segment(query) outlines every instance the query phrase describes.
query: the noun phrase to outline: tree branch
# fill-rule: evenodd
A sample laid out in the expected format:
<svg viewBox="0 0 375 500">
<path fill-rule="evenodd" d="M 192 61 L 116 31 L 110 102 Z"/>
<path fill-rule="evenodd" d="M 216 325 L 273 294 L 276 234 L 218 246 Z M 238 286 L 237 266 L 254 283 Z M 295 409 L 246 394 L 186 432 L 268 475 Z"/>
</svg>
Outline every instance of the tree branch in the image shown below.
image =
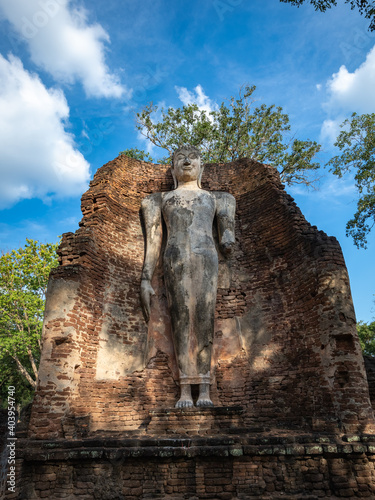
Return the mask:
<svg viewBox="0 0 375 500">
<path fill-rule="evenodd" d="M 38 369 L 35 362 L 34 358 L 32 354 L 32 352 L 29 346 L 28 345 L 27 350 L 28 356 L 35 376 L 36 381 L 38 377 Z"/>
<path fill-rule="evenodd" d="M 17 367 L 19 371 L 27 380 L 34 389 L 36 389 L 36 380 L 35 382 L 27 371 L 23 366 L 18 358 L 16 354 L 11 354 L 12 358 L 16 361 Z"/>
</svg>

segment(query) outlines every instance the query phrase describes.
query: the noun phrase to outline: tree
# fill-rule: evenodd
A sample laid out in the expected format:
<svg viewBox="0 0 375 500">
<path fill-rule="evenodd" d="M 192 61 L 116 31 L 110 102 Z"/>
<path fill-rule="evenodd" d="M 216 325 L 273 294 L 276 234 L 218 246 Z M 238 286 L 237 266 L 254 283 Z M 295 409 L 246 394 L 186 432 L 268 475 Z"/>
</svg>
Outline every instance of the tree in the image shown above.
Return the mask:
<svg viewBox="0 0 375 500">
<path fill-rule="evenodd" d="M 38 370 L 40 355 L 40 342 L 47 284 L 50 270 L 58 265 L 56 251 L 57 244 L 42 244 L 28 238 L 24 247 L 4 254 L 0 258 L 0 379 L 1 393 L 5 395 L 8 386 L 13 384 L 16 388 L 16 397 L 22 400 L 27 400 L 31 395 L 37 384 Z"/>
<path fill-rule="evenodd" d="M 369 30 L 374 32 L 375 28 L 375 6 L 373 1 L 363 0 L 345 0 L 345 3 L 349 3 L 352 10 L 356 8 L 359 10 L 360 14 L 365 16 L 365 18 L 370 20 Z M 314 6 L 315 10 L 320 10 L 318 11 L 324 12 L 332 7 L 337 5 L 337 0 L 310 0 L 310 3 Z M 300 7 L 307 0 L 279 0 L 284 3 L 289 3 L 295 6 Z"/>
<path fill-rule="evenodd" d="M 168 151 L 169 155 L 158 161 L 169 164 L 172 152 L 182 144 L 191 144 L 201 149 L 203 163 L 224 163 L 240 158 L 248 157 L 273 166 L 279 170 L 282 181 L 288 184 L 301 183 L 310 185 L 314 182 L 310 177 L 311 171 L 318 169 L 320 165 L 311 161 L 322 147 L 314 141 L 304 141 L 292 138 L 288 141 L 284 136 L 290 131 L 289 116 L 283 112 L 281 107 L 262 105 L 255 107 L 253 95 L 256 86 L 247 86 L 239 94 L 239 98 L 230 98 L 227 104 L 223 102 L 217 109 L 209 112 L 201 109 L 195 104 L 186 105 L 181 108 L 161 108 L 161 121 L 155 119 L 158 108 L 151 103 L 137 114 L 137 129 L 153 144 Z"/>
<path fill-rule="evenodd" d="M 140 150 L 136 148 L 129 148 L 122 151 L 118 154 L 122 155 L 142 161 L 152 162 L 154 161 L 152 157 L 146 152 L 142 150 Z"/>
<path fill-rule="evenodd" d="M 375 223 L 375 113 L 359 115 L 353 113 L 350 120 L 348 119 L 342 123 L 341 128 L 345 128 L 339 134 L 335 144 L 343 153 L 334 157 L 328 162 L 331 171 L 339 177 L 351 170 L 355 170 L 355 181 L 359 196 L 357 206 L 357 210 L 353 218 L 348 221 L 346 228 L 347 236 L 352 236 L 356 246 L 366 248 L 367 242 L 366 236 L 371 230 Z"/>
<path fill-rule="evenodd" d="M 357 325 L 357 330 L 360 341 L 361 347 L 364 354 L 372 356 L 375 356 L 375 321 L 367 324 L 361 321 Z"/>
</svg>

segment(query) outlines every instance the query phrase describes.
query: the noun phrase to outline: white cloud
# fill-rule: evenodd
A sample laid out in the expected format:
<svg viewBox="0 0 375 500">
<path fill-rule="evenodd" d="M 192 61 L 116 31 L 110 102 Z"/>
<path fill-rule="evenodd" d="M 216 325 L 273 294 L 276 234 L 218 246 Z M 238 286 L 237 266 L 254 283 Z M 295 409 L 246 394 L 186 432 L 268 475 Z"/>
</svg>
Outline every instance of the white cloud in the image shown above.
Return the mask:
<svg viewBox="0 0 375 500">
<path fill-rule="evenodd" d="M 36 197 L 47 200 L 51 195 L 63 196 L 80 194 L 86 189 L 89 178 L 89 165 L 80 152 L 75 149 L 73 136 L 64 130 L 64 121 L 69 117 L 69 110 L 63 91 L 54 89 L 47 89 L 37 76 L 26 71 L 19 59 L 12 56 L 7 60 L 0 53 L 0 170 L 1 174 L 0 195 L 0 208 L 8 207 L 22 199 Z"/>
<path fill-rule="evenodd" d="M 344 120 L 343 116 L 333 120 L 329 119 L 324 120 L 321 130 L 320 139 L 323 143 L 327 143 L 332 144 L 335 142 L 337 137 L 341 130 L 340 125 Z"/>
<path fill-rule="evenodd" d="M 217 109 L 218 109 L 218 105 L 207 96 L 205 94 L 201 85 L 199 84 L 194 88 L 195 93 L 188 91 L 187 88 L 175 86 L 175 89 L 177 93 L 179 98 L 184 105 L 195 104 L 199 107 L 199 109 L 207 112 L 208 113 Z"/>
<path fill-rule="evenodd" d="M 0 0 L 0 8 L 22 38 L 27 42 L 33 62 L 53 76 L 58 81 L 68 83 L 81 82 L 87 95 L 91 97 L 121 97 L 127 91 L 116 76 L 110 73 L 105 63 L 105 44 L 110 41 L 107 32 L 98 24 L 88 24 L 86 12 L 81 8 L 73 8 L 70 4 L 72 0 Z"/>
<path fill-rule="evenodd" d="M 365 62 L 358 67 L 353 73 L 349 72 L 345 65 L 341 66 L 338 72 L 332 75 L 327 83 L 327 87 L 329 94 L 329 100 L 326 104 L 326 109 L 331 111 L 340 110 L 349 113 L 355 112 L 364 113 L 375 112 L 375 45 L 367 55 Z"/>
<path fill-rule="evenodd" d="M 349 72 L 345 65 L 341 66 L 338 72 L 333 74 L 326 84 L 328 95 L 328 99 L 323 105 L 324 110 L 326 111 L 328 116 L 324 121 L 321 128 L 320 141 L 330 146 L 332 146 L 341 130 L 340 126 L 347 117 L 348 119 L 353 112 L 362 113 L 368 113 L 375 112 L 375 45 L 367 55 L 365 61 L 356 69 L 352 72 Z"/>
<path fill-rule="evenodd" d="M 342 206 L 346 206 L 356 198 L 357 191 L 355 186 L 354 175 L 349 174 L 344 178 L 339 178 L 330 173 L 322 179 L 318 190 L 310 190 L 304 186 L 295 185 L 287 187 L 292 196 L 300 195 L 301 196 L 308 197 L 315 200 L 319 199 L 325 202 L 328 201 L 331 205 Z"/>
</svg>

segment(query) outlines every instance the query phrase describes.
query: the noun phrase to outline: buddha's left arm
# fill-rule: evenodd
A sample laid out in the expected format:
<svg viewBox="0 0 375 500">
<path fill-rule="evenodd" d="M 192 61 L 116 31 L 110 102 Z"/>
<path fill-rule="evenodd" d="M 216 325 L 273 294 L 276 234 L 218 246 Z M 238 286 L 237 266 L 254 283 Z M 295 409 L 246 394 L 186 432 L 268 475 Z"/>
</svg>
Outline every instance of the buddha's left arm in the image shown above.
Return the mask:
<svg viewBox="0 0 375 500">
<path fill-rule="evenodd" d="M 232 253 L 235 242 L 235 215 L 236 203 L 235 199 L 231 194 L 224 192 L 215 192 L 216 202 L 216 212 L 218 228 L 219 241 L 220 249 L 224 255 L 228 255 Z"/>
</svg>

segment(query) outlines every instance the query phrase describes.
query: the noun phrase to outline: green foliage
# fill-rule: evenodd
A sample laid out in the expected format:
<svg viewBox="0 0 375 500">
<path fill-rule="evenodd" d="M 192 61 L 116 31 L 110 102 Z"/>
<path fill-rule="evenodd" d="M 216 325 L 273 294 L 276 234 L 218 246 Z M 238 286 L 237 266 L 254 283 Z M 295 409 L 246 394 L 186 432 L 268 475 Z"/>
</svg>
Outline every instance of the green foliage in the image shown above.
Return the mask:
<svg viewBox="0 0 375 500">
<path fill-rule="evenodd" d="M 129 148 L 125 150 L 120 152 L 119 154 L 122 155 L 142 161 L 153 162 L 153 158 L 146 152 L 142 150 L 140 150 L 136 148 Z"/>
<path fill-rule="evenodd" d="M 349 3 L 352 11 L 356 8 L 359 10 L 360 14 L 365 16 L 365 18 L 370 20 L 369 30 L 374 32 L 375 28 L 375 5 L 373 1 L 363 0 L 345 0 L 345 3 Z M 337 0 L 310 0 L 310 3 L 314 6 L 315 10 L 320 10 L 318 11 L 324 12 L 332 7 L 337 5 Z M 307 0 L 279 0 L 284 3 L 289 3 L 295 6 L 300 7 Z"/>
<path fill-rule="evenodd" d="M 0 359 L 0 406 L 7 409 L 8 403 L 7 399 L 8 395 L 8 387 L 12 385 L 15 389 L 14 397 L 18 409 L 25 406 L 32 401 L 34 394 L 34 389 L 20 372 L 14 359 L 8 355 L 2 355 Z M 32 373 L 32 368 L 28 359 L 24 358 L 21 360 L 27 368 L 29 373 Z M 35 361 L 38 362 L 39 358 Z"/>
<path fill-rule="evenodd" d="M 357 325 L 357 330 L 363 354 L 375 356 L 375 320 L 371 323 L 367 324 L 361 321 Z"/>
<path fill-rule="evenodd" d="M 328 163 L 332 172 L 337 176 L 342 177 L 343 173 L 353 170 L 355 171 L 355 181 L 359 196 L 356 213 L 352 219 L 348 221 L 346 228 L 347 235 L 353 237 L 354 242 L 359 249 L 361 247 L 366 248 L 367 241 L 366 236 L 375 224 L 375 113 L 359 115 L 353 113 L 351 119 L 345 120 L 341 126 L 344 130 L 341 131 L 334 145 L 341 149 L 341 154 L 332 158 Z"/>
<path fill-rule="evenodd" d="M 319 164 L 311 161 L 319 151 L 321 146 L 313 141 L 285 140 L 285 134 L 290 131 L 289 116 L 283 112 L 281 107 L 262 105 L 255 107 L 253 96 L 256 86 L 246 86 L 237 99 L 233 97 L 226 103 L 222 103 L 219 108 L 210 112 L 200 109 L 195 103 L 179 108 L 161 109 L 161 120 L 157 122 L 155 116 L 159 107 L 150 104 L 137 114 L 137 129 L 155 145 L 168 151 L 169 155 L 158 161 L 165 163 L 170 163 L 172 152 L 183 144 L 190 144 L 201 149 L 203 163 L 223 163 L 246 157 L 271 165 L 279 170 L 282 181 L 288 184 L 299 183 L 311 185 L 310 172 L 319 168 Z"/>
<path fill-rule="evenodd" d="M 40 341 L 45 301 L 45 296 L 49 273 L 52 268 L 57 266 L 56 244 L 42 244 L 28 238 L 24 247 L 4 254 L 0 258 L 0 392 L 3 397 L 7 395 L 7 387 L 13 384 L 16 388 L 16 397 L 19 402 L 26 402 L 31 396 L 36 384 L 38 367 L 40 355 Z"/>
</svg>

